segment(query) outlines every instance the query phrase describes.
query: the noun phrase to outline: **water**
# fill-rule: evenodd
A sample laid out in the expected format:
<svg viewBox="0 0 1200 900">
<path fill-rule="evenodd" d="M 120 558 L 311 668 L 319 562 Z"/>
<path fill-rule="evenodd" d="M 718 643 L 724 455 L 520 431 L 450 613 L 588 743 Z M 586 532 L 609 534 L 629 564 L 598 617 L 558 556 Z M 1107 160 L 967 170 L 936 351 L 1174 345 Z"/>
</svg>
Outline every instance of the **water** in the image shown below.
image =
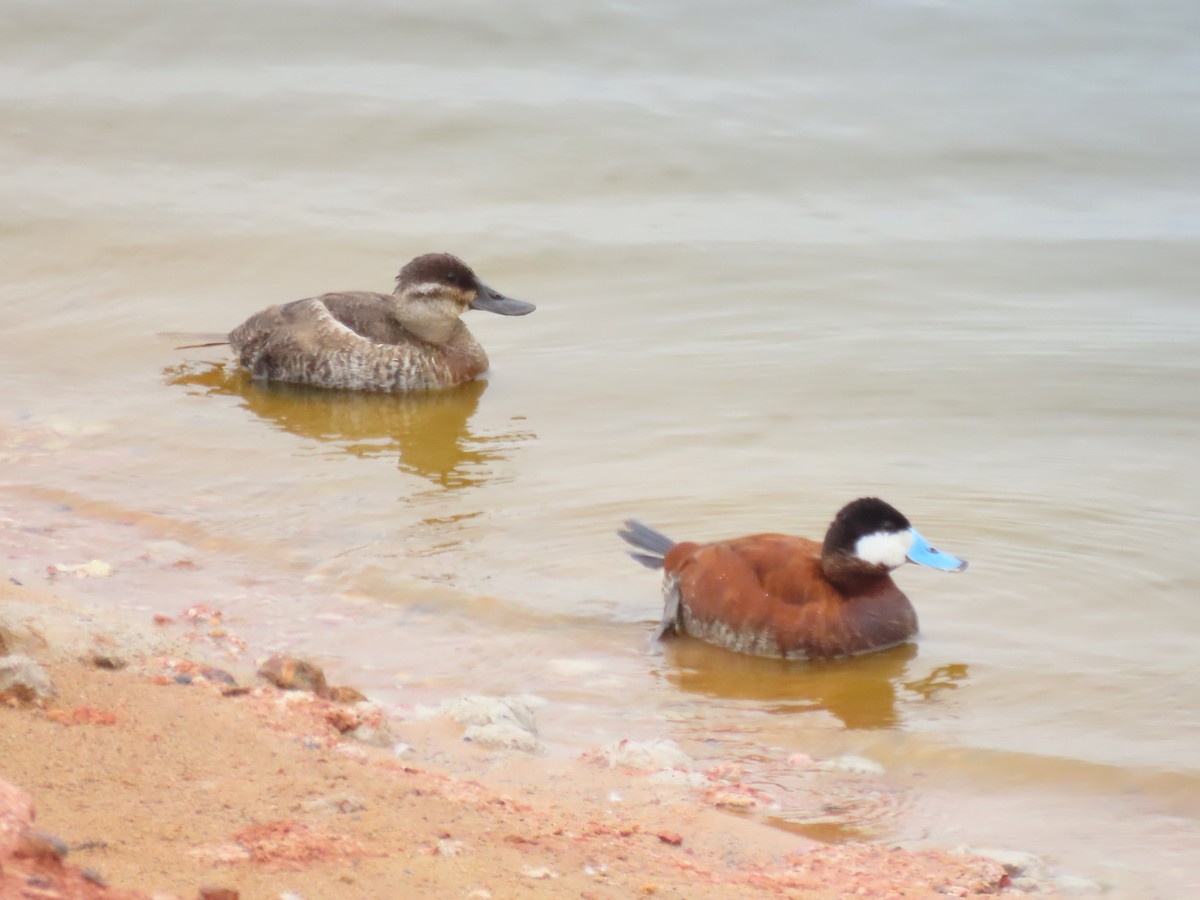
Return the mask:
<svg viewBox="0 0 1200 900">
<path fill-rule="evenodd" d="M 777 762 L 793 752 L 863 754 L 887 766 L 896 801 L 820 815 L 783 802 L 776 823 L 815 836 L 1022 846 L 1132 897 L 1194 894 L 1200 825 L 1199 486 L 1194 459 L 1200 443 L 1200 252 L 1200 12 L 1190 3 L 1068 3 L 612 4 L 173 3 L 7 3 L 0 41 L 1 364 L 5 515 L 48 530 L 81 560 L 103 553 L 122 564 L 112 580 L 85 588 L 98 599 L 170 612 L 203 597 L 247 630 L 320 655 L 353 681 L 401 701 L 469 690 L 543 695 L 542 733 L 556 753 L 625 735 L 674 737 L 698 757 L 741 759 L 771 785 L 790 784 Z M 660 610 L 655 577 L 624 559 L 613 529 L 633 515 L 680 539 L 779 529 L 818 536 L 843 502 L 873 492 L 898 505 L 935 544 L 972 562 L 961 577 L 913 569 L 898 575 L 923 620 L 920 645 L 846 663 L 789 667 L 685 643 L 649 655 L 644 641 Z M 411 255 L 444 248 L 465 257 L 494 288 L 540 305 L 528 318 L 469 317 L 494 364 L 490 381 L 435 397 L 353 397 L 260 387 L 225 367 L 223 350 L 179 351 L 160 331 L 224 331 L 265 305 L 333 289 L 383 289 Z M 168 538 L 185 545 L 199 569 L 156 568 L 145 550 Z"/>
</svg>

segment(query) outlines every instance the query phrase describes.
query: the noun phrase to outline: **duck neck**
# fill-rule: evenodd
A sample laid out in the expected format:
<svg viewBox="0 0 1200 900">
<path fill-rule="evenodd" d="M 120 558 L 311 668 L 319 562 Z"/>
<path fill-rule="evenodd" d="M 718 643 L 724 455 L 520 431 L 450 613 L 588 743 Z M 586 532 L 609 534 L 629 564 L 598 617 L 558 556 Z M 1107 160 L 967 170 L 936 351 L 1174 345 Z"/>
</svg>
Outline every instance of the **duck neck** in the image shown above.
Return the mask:
<svg viewBox="0 0 1200 900">
<path fill-rule="evenodd" d="M 397 302 L 394 308 L 394 318 L 406 331 L 422 341 L 439 346 L 449 343 L 461 331 L 465 331 L 466 327 L 457 316 L 447 316 L 443 310 L 439 310 L 420 300 L 413 301 L 401 294 L 397 294 Z"/>
<path fill-rule="evenodd" d="M 821 567 L 826 579 L 844 595 L 858 595 L 886 580 L 890 579 L 889 570 L 884 566 L 867 563 L 856 557 L 843 553 L 826 553 L 822 554 Z"/>
</svg>

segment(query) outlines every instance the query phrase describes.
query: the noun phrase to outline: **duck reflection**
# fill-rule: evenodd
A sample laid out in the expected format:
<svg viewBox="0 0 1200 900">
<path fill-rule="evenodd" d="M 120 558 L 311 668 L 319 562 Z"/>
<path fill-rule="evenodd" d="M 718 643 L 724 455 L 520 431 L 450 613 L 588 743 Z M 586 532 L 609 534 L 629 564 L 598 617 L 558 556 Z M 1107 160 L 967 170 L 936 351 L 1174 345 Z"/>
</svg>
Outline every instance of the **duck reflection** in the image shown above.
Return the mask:
<svg viewBox="0 0 1200 900">
<path fill-rule="evenodd" d="M 482 436 L 472 433 L 469 424 L 487 387 L 487 381 L 473 381 L 450 389 L 404 394 L 341 392 L 284 383 L 267 384 L 254 380 L 248 372 L 216 363 L 169 366 L 165 371 L 168 383 L 198 389 L 201 393 L 240 397 L 243 406 L 275 427 L 305 438 L 331 443 L 353 456 L 368 457 L 397 454 L 399 468 L 447 489 L 459 489 L 495 480 L 494 462 L 503 458 L 514 443 L 534 437 L 530 432 L 518 431 Z"/>
<path fill-rule="evenodd" d="M 684 638 L 666 642 L 663 646 L 667 664 L 663 677 L 684 691 L 733 700 L 751 700 L 765 703 L 767 711 L 777 715 L 825 709 L 850 729 L 883 729 L 896 727 L 902 721 L 897 706 L 898 689 L 908 689 L 931 701 L 941 690 L 957 688 L 956 682 L 967 678 L 967 665 L 961 664 L 939 667 L 927 676 L 906 681 L 911 663 L 918 657 L 918 647 L 910 642 L 890 649 L 839 660 L 809 661 L 782 660 L 736 653 L 702 641 Z"/>
</svg>

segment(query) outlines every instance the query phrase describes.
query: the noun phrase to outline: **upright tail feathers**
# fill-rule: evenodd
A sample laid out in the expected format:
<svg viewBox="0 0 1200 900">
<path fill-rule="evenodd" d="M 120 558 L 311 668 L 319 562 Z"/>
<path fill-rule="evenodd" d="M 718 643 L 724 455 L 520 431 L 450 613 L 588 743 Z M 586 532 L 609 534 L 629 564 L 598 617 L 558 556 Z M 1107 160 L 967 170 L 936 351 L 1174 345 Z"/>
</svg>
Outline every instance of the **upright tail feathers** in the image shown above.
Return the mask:
<svg viewBox="0 0 1200 900">
<path fill-rule="evenodd" d="M 194 341 L 198 343 L 189 343 L 174 347 L 178 350 L 203 348 L 227 345 L 229 341 L 227 334 L 204 332 L 159 332 L 158 337 L 168 340 L 177 340 Z"/>
<path fill-rule="evenodd" d="M 626 520 L 624 530 L 618 531 L 619 536 L 632 546 L 643 552 L 629 551 L 629 555 L 636 561 L 650 569 L 659 569 L 663 567 L 665 554 L 675 545 L 674 541 L 657 531 L 636 520 Z"/>
</svg>

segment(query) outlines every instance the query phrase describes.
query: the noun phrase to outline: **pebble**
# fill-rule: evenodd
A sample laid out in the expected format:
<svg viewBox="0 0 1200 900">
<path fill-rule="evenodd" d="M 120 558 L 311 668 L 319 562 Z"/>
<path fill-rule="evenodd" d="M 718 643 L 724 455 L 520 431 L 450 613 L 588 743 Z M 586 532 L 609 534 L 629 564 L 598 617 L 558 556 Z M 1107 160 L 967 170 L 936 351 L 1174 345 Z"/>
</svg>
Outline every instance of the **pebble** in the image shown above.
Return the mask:
<svg viewBox="0 0 1200 900">
<path fill-rule="evenodd" d="M 337 703 L 346 704 L 352 704 L 362 702 L 368 699 L 366 695 L 353 687 L 345 686 L 337 686 L 328 689 L 327 695 L 327 699 Z"/>
<path fill-rule="evenodd" d="M 238 890 L 226 887 L 217 887 L 208 886 L 201 887 L 199 892 L 200 900 L 239 900 L 240 895 Z"/>
<path fill-rule="evenodd" d="M 107 887 L 107 883 L 101 874 L 97 870 L 90 868 L 84 868 L 80 870 L 80 875 L 86 880 L 100 887 Z"/>
<path fill-rule="evenodd" d="M 113 566 L 105 561 L 94 559 L 86 563 L 73 565 L 52 564 L 47 567 L 47 571 L 52 577 L 61 574 L 69 574 L 79 578 L 108 577 L 113 574 Z"/>
<path fill-rule="evenodd" d="M 623 739 L 600 749 L 594 757 L 606 763 L 611 768 L 629 768 L 647 771 L 670 770 L 678 769 L 690 771 L 694 765 L 692 760 L 673 740 L 659 739 L 644 741 L 636 741 Z"/>
<path fill-rule="evenodd" d="M 848 755 L 818 763 L 818 768 L 830 771 L 839 771 L 862 775 L 883 775 L 885 771 L 882 765 L 864 757 Z"/>
<path fill-rule="evenodd" d="M 390 727 L 386 721 L 382 721 L 375 725 L 362 725 L 347 734 L 351 737 L 362 744 L 385 749 L 392 749 L 395 744 L 395 737 Z"/>
<path fill-rule="evenodd" d="M 26 829 L 18 838 L 13 853 L 15 857 L 46 862 L 53 861 L 60 861 L 68 855 L 69 849 L 66 843 L 56 836 L 33 829 Z"/>
<path fill-rule="evenodd" d="M 237 687 L 237 682 L 234 676 L 225 670 L 210 666 L 201 668 L 200 673 L 204 678 L 211 682 L 221 683 L 233 687 Z"/>
<path fill-rule="evenodd" d="M 259 675 L 284 690 L 297 690 L 310 692 L 320 696 L 326 696 L 328 688 L 324 672 L 319 666 L 302 659 L 276 654 L 263 663 L 258 670 Z"/>
<path fill-rule="evenodd" d="M 14 654 L 0 658 L 0 701 L 12 700 L 24 704 L 29 704 L 42 701 L 57 693 L 56 689 L 43 668 L 34 660 L 24 655 Z"/>
<path fill-rule="evenodd" d="M 480 695 L 466 695 L 456 700 L 448 701 L 433 709 L 422 707 L 417 710 L 418 719 L 445 716 L 466 727 L 463 736 L 466 741 L 477 742 L 490 747 L 519 750 L 532 753 L 540 752 L 544 749 L 537 737 L 536 722 L 529 698 L 515 696 L 491 697 Z"/>
<path fill-rule="evenodd" d="M 1040 857 L 1028 852 L 990 848 L 982 848 L 965 846 L 956 848 L 956 852 L 968 855 L 981 856 L 999 863 L 1010 877 L 1015 877 L 1042 868 L 1044 864 Z"/>
<path fill-rule="evenodd" d="M 110 651 L 102 650 L 96 650 L 91 657 L 91 664 L 97 668 L 109 670 L 118 670 L 126 668 L 129 662 L 119 654 Z"/>
</svg>

